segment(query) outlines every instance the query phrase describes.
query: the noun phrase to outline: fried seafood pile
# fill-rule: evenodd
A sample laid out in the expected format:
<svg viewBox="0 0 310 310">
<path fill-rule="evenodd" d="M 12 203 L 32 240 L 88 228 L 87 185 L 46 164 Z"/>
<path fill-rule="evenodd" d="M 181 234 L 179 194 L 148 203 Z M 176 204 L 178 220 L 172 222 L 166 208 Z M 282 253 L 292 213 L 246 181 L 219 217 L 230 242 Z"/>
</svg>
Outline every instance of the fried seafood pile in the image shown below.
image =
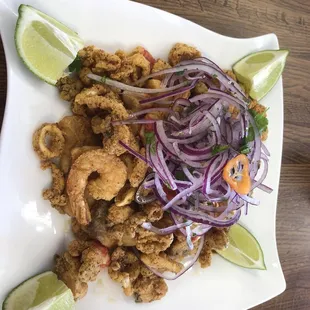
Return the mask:
<svg viewBox="0 0 310 310">
<path fill-rule="evenodd" d="M 170 234 L 162 235 L 144 229 L 141 225 L 147 221 L 157 228 L 164 228 L 174 224 L 169 214 L 164 212 L 158 200 L 141 206 L 135 202 L 136 190 L 150 170 L 145 162 L 132 156 L 118 141 L 122 141 L 141 155 L 145 154 L 144 125 L 122 125 L 114 126 L 112 122 L 127 119 L 130 113 L 138 111 L 141 107 L 137 99 L 116 89 L 93 82 L 87 75 L 91 73 L 103 75 L 115 80 L 131 85 L 142 77 L 178 64 L 182 60 L 193 59 L 202 55 L 194 48 L 178 42 L 169 53 L 169 62 L 159 59 L 155 60 L 149 52 L 140 46 L 129 53 L 119 50 L 112 54 L 92 46 L 85 47 L 78 54 L 82 67 L 78 73 L 61 78 L 57 84 L 61 98 L 69 102 L 71 106 L 72 116 L 66 116 L 56 123 L 44 123 L 33 134 L 33 147 L 41 162 L 41 169 L 51 169 L 52 180 L 51 187 L 43 190 L 43 198 L 50 201 L 52 207 L 62 214 L 68 214 L 72 219 L 72 230 L 75 238 L 69 245 L 66 252 L 56 256 L 55 271 L 72 291 L 75 299 L 82 298 L 87 293 L 88 282 L 95 281 L 100 271 L 107 266 L 110 278 L 121 284 L 125 295 L 135 297 L 136 302 L 149 302 L 160 299 L 166 294 L 168 289 L 164 280 L 150 270 L 168 271 L 177 274 L 183 269 L 182 258 L 197 251 L 199 238 L 193 238 L 194 249 L 189 250 L 185 236 L 178 231 Z M 213 228 L 206 234 L 199 260 L 202 267 L 209 267 L 213 249 L 223 249 L 227 243 L 227 230 Z M 152 88 L 160 88 L 161 76 L 149 80 L 141 87 Z M 191 92 L 198 94 L 206 92 L 204 85 L 198 84 Z M 148 118 L 163 118 L 163 113 L 152 113 Z M 191 96 L 189 92 L 181 95 L 187 97 Z M 144 105 L 147 109 L 151 105 Z"/>
</svg>

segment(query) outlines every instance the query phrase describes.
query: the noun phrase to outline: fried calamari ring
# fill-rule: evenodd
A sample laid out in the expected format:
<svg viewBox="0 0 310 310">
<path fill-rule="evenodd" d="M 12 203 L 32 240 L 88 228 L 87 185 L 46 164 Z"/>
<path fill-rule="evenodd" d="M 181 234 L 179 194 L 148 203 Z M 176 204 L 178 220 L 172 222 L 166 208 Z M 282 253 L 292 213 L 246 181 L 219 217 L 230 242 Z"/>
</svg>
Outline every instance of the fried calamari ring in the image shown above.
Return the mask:
<svg viewBox="0 0 310 310">
<path fill-rule="evenodd" d="M 55 208 L 59 213 L 63 214 L 67 214 L 72 216 L 72 214 L 68 198 L 64 192 L 65 190 L 65 180 L 63 172 L 52 162 L 41 162 L 41 170 L 51 169 L 52 175 L 52 184 L 51 188 L 45 189 L 43 190 L 42 195 L 45 200 L 49 200 L 53 208 Z"/>
<path fill-rule="evenodd" d="M 128 178 L 130 183 L 132 187 L 136 188 L 137 187 L 141 184 L 144 179 L 148 169 L 148 165 L 142 160 L 138 158 L 134 158 L 133 161 L 133 166 L 132 171 L 128 174 Z M 140 151 L 140 154 L 144 156 L 145 158 L 145 150 L 143 147 Z"/>
<path fill-rule="evenodd" d="M 130 129 L 127 125 L 118 125 L 113 127 L 111 123 L 112 120 L 110 116 L 107 116 L 104 120 L 98 116 L 93 117 L 91 122 L 93 131 L 97 134 L 101 133 L 103 136 L 103 148 L 108 154 L 120 156 L 126 152 L 125 148 L 119 144 L 119 140 L 133 148 L 134 150 L 139 151 L 139 146 L 137 141 L 135 137 Z"/>
<path fill-rule="evenodd" d="M 89 107 L 87 108 L 93 109 L 100 108 L 98 109 L 106 110 L 110 111 L 113 119 L 120 120 L 127 119 L 129 115 L 122 102 L 118 99 L 117 95 L 112 92 L 105 93 L 96 85 L 91 88 L 85 89 L 75 97 L 74 103 L 78 105 L 85 105 Z"/>
<path fill-rule="evenodd" d="M 65 140 L 61 130 L 60 130 L 56 124 L 50 123 L 44 123 L 41 127 L 36 130 L 33 136 L 33 142 L 32 140 L 34 150 L 38 155 L 41 160 L 46 160 L 58 157 L 62 154 L 64 148 Z"/>
<path fill-rule="evenodd" d="M 78 157 L 76 161 L 73 164 L 67 180 L 67 192 L 73 213 L 79 223 L 86 226 L 91 220 L 91 214 L 84 194 L 87 184 L 92 196 L 97 199 L 111 200 L 116 196 L 125 183 L 127 178 L 127 170 L 125 164 L 120 159 L 113 155 L 110 155 L 100 149 L 87 152 Z M 100 175 L 98 178 L 89 182 L 88 178 L 92 172 L 96 172 Z"/>
<path fill-rule="evenodd" d="M 106 140 L 104 137 L 103 144 L 103 149 L 109 154 L 119 156 L 126 152 L 126 150 L 123 146 L 119 144 L 119 141 L 121 141 L 127 145 L 129 145 L 131 140 L 131 132 L 127 125 L 121 125 L 113 127 L 113 133 L 111 137 Z"/>
</svg>

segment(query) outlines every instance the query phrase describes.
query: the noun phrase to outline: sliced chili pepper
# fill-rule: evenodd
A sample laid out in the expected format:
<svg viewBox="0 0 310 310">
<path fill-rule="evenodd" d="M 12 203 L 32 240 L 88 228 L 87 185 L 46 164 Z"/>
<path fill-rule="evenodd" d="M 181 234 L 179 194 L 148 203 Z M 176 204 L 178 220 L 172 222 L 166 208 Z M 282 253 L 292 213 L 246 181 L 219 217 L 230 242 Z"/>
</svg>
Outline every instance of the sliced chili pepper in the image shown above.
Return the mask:
<svg viewBox="0 0 310 310">
<path fill-rule="evenodd" d="M 234 158 L 229 161 L 224 168 L 223 173 L 223 178 L 231 187 L 234 190 L 239 194 L 243 195 L 247 195 L 250 191 L 251 187 L 251 181 L 249 173 L 249 160 L 244 154 L 240 154 Z"/>
</svg>

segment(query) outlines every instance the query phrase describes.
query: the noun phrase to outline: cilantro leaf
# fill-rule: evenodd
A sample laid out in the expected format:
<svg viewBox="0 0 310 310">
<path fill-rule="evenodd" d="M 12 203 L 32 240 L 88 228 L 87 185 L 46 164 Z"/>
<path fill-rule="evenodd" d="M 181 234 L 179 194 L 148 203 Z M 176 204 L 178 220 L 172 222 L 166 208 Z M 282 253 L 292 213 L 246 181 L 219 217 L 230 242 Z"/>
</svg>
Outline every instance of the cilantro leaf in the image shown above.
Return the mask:
<svg viewBox="0 0 310 310">
<path fill-rule="evenodd" d="M 72 72 L 79 72 L 81 70 L 82 66 L 82 61 L 78 54 L 75 59 L 73 61 L 68 67 L 69 71 Z"/>
<path fill-rule="evenodd" d="M 254 119 L 258 129 L 260 133 L 261 133 L 267 129 L 268 125 L 268 120 L 264 114 L 263 113 L 259 113 L 252 109 L 250 109 L 249 112 L 252 116 Z"/>
<path fill-rule="evenodd" d="M 229 145 L 215 145 L 212 149 L 212 155 L 215 155 L 228 149 L 229 147 Z"/>
<path fill-rule="evenodd" d="M 239 151 L 241 154 L 245 154 L 245 155 L 249 154 L 251 150 L 250 149 L 247 143 L 243 145 L 242 145 L 239 150 Z"/>
<path fill-rule="evenodd" d="M 178 180 L 182 181 L 186 181 L 188 180 L 186 176 L 183 171 L 178 170 L 178 171 L 175 172 L 175 178 Z"/>
<path fill-rule="evenodd" d="M 178 76 L 182 76 L 184 74 L 185 70 L 180 71 L 176 72 L 177 77 Z"/>
<path fill-rule="evenodd" d="M 152 144 L 155 139 L 155 133 L 153 132 L 146 132 L 144 133 L 146 140 L 146 144 Z"/>
<path fill-rule="evenodd" d="M 252 116 L 253 117 L 257 127 L 260 134 L 266 130 L 268 126 L 268 120 L 264 114 L 263 113 L 259 113 L 252 109 L 249 109 L 249 112 Z M 254 130 L 252 126 L 250 126 L 248 132 L 248 134 L 246 138 L 246 142 L 250 142 L 254 140 L 255 139 L 255 135 Z"/>
</svg>

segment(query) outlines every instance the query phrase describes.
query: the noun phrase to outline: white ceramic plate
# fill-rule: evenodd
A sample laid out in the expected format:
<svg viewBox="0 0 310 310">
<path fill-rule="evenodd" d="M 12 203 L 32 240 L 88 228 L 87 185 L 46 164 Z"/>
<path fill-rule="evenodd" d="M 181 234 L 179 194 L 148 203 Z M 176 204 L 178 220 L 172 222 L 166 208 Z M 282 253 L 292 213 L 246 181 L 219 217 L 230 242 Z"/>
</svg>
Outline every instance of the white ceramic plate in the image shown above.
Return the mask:
<svg viewBox="0 0 310 310">
<path fill-rule="evenodd" d="M 52 267 L 53 254 L 62 250 L 65 242 L 65 234 L 68 230 L 68 220 L 51 208 L 49 204 L 41 198 L 41 189 L 50 183 L 50 173 L 40 171 L 39 162 L 32 149 L 31 142 L 32 133 L 43 122 L 55 122 L 69 112 L 68 105 L 60 100 L 55 88 L 39 80 L 26 69 L 17 56 L 14 45 L 14 31 L 19 0 L 0 0 L 0 19 L 1 33 L 6 55 L 8 78 L 8 91 L 5 117 L 1 133 L 0 182 L 1 212 L 0 221 L 0 301 L 15 286 L 25 279 Z M 253 233 L 260 243 L 264 252 L 267 270 L 261 271 L 243 269 L 215 256 L 210 268 L 203 270 L 197 266 L 177 280 L 169 283 L 169 293 L 161 301 L 142 305 L 134 303 L 133 299 L 124 296 L 119 285 L 109 280 L 105 271 L 100 275 L 101 280 L 91 284 L 87 296 L 77 303 L 77 309 L 142 309 L 187 309 L 191 306 L 203 306 L 208 309 L 246 309 L 261 303 L 281 293 L 285 288 L 285 282 L 278 257 L 275 234 L 276 209 L 282 149 L 283 117 L 283 102 L 282 79 L 261 102 L 271 108 L 268 113 L 270 122 L 267 146 L 271 153 L 269 174 L 265 182 L 275 190 L 269 195 L 257 190 L 256 195 L 261 201 L 260 207 L 251 207 L 248 216 L 242 218 L 242 222 Z M 28 3 L 58 19 L 77 31 L 86 41 L 113 52 L 119 48 L 127 50 L 141 44 L 157 57 L 166 57 L 173 43 L 182 42 L 194 45 L 223 68 L 229 68 L 235 61 L 254 51 L 279 48 L 277 37 L 273 34 L 247 39 L 234 39 L 217 34 L 188 21 L 168 13 L 135 3 L 123 0 L 102 0 L 82 1 L 57 0 L 49 1 L 29 0 Z"/>
</svg>

